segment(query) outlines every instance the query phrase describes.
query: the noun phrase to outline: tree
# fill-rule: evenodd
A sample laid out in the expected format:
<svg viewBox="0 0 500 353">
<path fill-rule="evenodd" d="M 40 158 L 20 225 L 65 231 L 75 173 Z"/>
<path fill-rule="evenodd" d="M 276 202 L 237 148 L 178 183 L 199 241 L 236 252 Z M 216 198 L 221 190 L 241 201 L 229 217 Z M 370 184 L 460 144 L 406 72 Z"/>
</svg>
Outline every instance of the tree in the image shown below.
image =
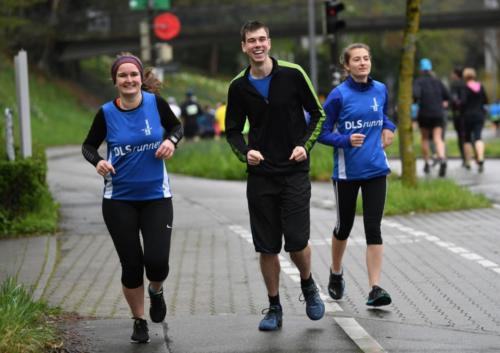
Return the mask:
<svg viewBox="0 0 500 353">
<path fill-rule="evenodd" d="M 22 48 L 28 50 L 30 59 L 34 56 L 32 48 L 37 46 L 44 37 L 46 29 L 45 24 L 47 0 L 5 0 L 0 7 L 0 50 L 9 52 L 12 54 Z"/>
<path fill-rule="evenodd" d="M 411 118 L 412 91 L 412 87 L 414 68 L 414 62 L 416 47 L 417 35 L 419 27 L 421 0 L 407 0 L 406 9 L 406 25 L 404 33 L 399 78 L 398 107 L 398 125 L 400 148 L 400 152 L 402 167 L 402 181 L 405 186 L 416 186 L 416 165 Z"/>
</svg>

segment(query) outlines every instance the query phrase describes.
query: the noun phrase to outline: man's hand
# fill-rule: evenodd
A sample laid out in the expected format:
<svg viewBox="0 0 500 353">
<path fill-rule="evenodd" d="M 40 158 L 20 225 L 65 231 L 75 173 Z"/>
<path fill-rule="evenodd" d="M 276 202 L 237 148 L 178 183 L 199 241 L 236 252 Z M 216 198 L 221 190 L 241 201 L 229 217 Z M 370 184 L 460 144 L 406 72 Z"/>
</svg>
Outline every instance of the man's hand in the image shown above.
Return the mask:
<svg viewBox="0 0 500 353">
<path fill-rule="evenodd" d="M 96 166 L 96 170 L 98 174 L 104 177 L 105 176 L 111 172 L 112 174 L 116 174 L 114 168 L 111 163 L 110 163 L 106 160 L 100 160 Z"/>
<path fill-rule="evenodd" d="M 170 159 L 173 155 L 175 151 L 175 146 L 171 140 L 167 139 L 165 140 L 164 140 L 155 153 L 155 157 L 159 159 L 166 159 L 166 160 Z"/>
<path fill-rule="evenodd" d="M 259 165 L 262 160 L 264 160 L 264 158 L 260 152 L 256 150 L 251 150 L 247 152 L 247 161 L 249 165 L 253 165 L 254 166 Z"/>
<path fill-rule="evenodd" d="M 290 157 L 289 156 L 289 160 L 295 160 L 296 162 L 300 162 L 306 160 L 307 158 L 307 154 L 306 149 L 302 146 L 298 146 L 294 148 Z"/>
<path fill-rule="evenodd" d="M 383 148 L 385 148 L 391 145 L 393 141 L 394 136 L 394 132 L 389 129 L 383 129 L 382 132 L 382 142 Z"/>
<path fill-rule="evenodd" d="M 350 136 L 350 142 L 352 147 L 360 147 L 362 146 L 364 142 L 365 136 L 364 134 L 354 133 L 351 135 Z"/>
</svg>

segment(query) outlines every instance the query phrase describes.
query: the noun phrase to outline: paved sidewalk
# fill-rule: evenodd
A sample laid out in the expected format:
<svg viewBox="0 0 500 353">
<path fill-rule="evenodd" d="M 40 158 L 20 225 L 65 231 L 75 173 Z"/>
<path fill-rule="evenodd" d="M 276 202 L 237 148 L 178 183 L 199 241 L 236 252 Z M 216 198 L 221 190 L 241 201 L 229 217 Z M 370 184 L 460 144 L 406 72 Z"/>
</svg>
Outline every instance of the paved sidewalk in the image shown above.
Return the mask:
<svg viewBox="0 0 500 353">
<path fill-rule="evenodd" d="M 78 147 L 48 149 L 49 167 L 48 179 L 52 192 L 61 204 L 61 233 L 57 237 L 58 261 L 56 265 L 56 236 L 0 241 L 0 279 L 16 272 L 22 282 L 36 287 L 37 293 L 54 305 L 99 319 L 77 322 L 77 330 L 91 338 L 91 352 L 289 352 L 431 352 L 497 352 L 500 345 L 500 302 L 495 294 L 500 290 L 498 231 L 500 227 L 500 210 L 492 209 L 384 218 L 383 230 L 386 252 L 383 283 L 395 299 L 394 304 L 383 310 L 367 310 L 364 304 L 367 296 L 362 219 L 356 219 L 346 258 L 347 295 L 338 303 L 328 300 L 328 317 L 317 322 L 310 321 L 305 317 L 303 304 L 298 301 L 300 290 L 297 273 L 286 256 L 281 258 L 283 272 L 280 291 L 285 311 L 285 323 L 282 332 L 267 334 L 258 333 L 256 327 L 266 302 L 264 287 L 249 235 L 244 183 L 206 180 L 172 175 L 175 217 L 169 277 L 166 286 L 168 312 L 166 324 L 150 324 L 152 343 L 144 347 L 128 344 L 132 322 L 128 308 L 121 293 L 120 266 L 100 213 L 101 181 L 90 166 L 84 162 Z M 335 216 L 332 191 L 330 183 L 313 183 L 311 244 L 313 248 L 313 275 L 324 290 L 327 284 L 326 272 L 330 261 L 330 236 Z M 485 174 L 463 170 L 456 160 L 449 162 L 449 177 L 500 202 L 500 160 L 487 160 Z M 391 161 L 393 171 L 399 171 L 398 161 Z"/>
<path fill-rule="evenodd" d="M 8 239 L 0 240 L 0 283 L 7 277 L 12 277 L 16 278 L 17 282 L 25 285 L 33 291 L 35 300 L 42 296 L 43 290 L 46 286 L 51 272 L 54 267 L 56 259 L 57 245 L 56 236 L 37 236 L 28 238 L 14 239 Z"/>
</svg>

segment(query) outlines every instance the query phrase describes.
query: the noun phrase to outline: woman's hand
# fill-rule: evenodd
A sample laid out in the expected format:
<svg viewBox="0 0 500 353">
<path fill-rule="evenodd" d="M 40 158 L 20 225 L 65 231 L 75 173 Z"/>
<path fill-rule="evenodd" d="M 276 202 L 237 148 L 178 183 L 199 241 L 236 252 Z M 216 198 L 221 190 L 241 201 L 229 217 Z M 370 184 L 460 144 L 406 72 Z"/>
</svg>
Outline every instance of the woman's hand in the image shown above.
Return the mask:
<svg viewBox="0 0 500 353">
<path fill-rule="evenodd" d="M 155 154 L 155 157 L 159 159 L 166 159 L 166 160 L 170 159 L 173 155 L 175 151 L 175 146 L 171 140 L 167 139 L 162 142 L 162 143 L 157 150 Z"/>
<path fill-rule="evenodd" d="M 385 148 L 391 145 L 393 141 L 394 136 L 394 132 L 389 129 L 383 129 L 382 132 L 382 142 L 383 148 Z"/>
<path fill-rule="evenodd" d="M 98 174 L 104 177 L 111 172 L 112 174 L 116 174 L 114 168 L 111 163 L 110 163 L 106 160 L 102 160 L 98 162 L 96 166 L 96 170 Z"/>
<path fill-rule="evenodd" d="M 352 147 L 360 147 L 362 146 L 364 142 L 365 136 L 364 134 L 354 133 L 351 135 L 350 136 L 350 142 Z"/>
</svg>

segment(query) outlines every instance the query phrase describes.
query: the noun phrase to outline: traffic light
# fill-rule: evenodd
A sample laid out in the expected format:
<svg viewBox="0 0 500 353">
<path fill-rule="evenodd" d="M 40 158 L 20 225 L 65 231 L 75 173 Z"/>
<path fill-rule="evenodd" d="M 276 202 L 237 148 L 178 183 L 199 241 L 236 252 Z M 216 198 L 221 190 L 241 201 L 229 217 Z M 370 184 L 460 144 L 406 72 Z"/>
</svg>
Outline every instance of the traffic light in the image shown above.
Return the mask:
<svg viewBox="0 0 500 353">
<path fill-rule="evenodd" d="M 346 26 L 345 20 L 339 20 L 338 15 L 345 7 L 343 3 L 335 0 L 325 1 L 326 28 L 326 34 L 333 34 L 342 29 Z"/>
</svg>

